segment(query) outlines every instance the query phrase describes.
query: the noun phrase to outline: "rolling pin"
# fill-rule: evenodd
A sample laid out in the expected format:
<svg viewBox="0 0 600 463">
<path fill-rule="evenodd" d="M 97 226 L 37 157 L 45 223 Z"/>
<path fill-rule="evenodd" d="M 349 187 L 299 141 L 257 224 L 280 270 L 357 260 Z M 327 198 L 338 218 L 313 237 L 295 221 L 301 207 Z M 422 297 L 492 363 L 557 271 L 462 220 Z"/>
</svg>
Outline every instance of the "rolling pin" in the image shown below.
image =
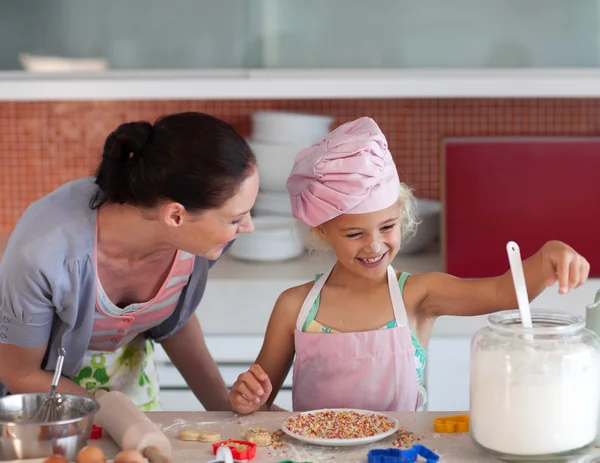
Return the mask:
<svg viewBox="0 0 600 463">
<path fill-rule="evenodd" d="M 116 391 L 107 392 L 99 389 L 94 396 L 101 406 L 95 418 L 98 425 L 103 427 L 108 433 L 123 450 L 136 450 L 141 452 L 150 463 L 173 463 L 171 459 L 171 445 L 169 440 L 155 424 L 141 411 L 137 407 L 126 394 Z"/>
</svg>

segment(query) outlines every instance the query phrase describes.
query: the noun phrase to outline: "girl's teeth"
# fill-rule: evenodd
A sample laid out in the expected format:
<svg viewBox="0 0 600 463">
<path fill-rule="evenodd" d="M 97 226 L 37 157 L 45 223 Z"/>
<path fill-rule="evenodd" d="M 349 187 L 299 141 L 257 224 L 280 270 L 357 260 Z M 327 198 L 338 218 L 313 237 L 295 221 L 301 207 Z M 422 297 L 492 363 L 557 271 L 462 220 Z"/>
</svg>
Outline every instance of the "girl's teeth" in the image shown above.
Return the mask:
<svg viewBox="0 0 600 463">
<path fill-rule="evenodd" d="M 375 258 L 365 259 L 366 258 L 359 259 L 362 261 L 366 263 L 374 263 L 380 261 L 383 257 L 383 255 L 382 255 Z"/>
</svg>

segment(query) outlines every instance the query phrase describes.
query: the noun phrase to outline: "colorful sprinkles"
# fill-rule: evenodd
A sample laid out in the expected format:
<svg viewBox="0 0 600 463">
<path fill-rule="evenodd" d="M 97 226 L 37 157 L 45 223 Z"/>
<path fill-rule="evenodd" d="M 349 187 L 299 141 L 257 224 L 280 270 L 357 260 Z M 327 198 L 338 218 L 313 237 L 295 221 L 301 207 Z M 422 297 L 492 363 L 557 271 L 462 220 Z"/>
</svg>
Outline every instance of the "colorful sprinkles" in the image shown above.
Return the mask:
<svg viewBox="0 0 600 463">
<path fill-rule="evenodd" d="M 301 414 L 291 417 L 285 420 L 284 425 L 290 432 L 306 438 L 329 439 L 354 439 L 373 436 L 394 429 L 396 423 L 383 415 L 368 413 L 370 414 L 361 414 L 356 412 L 346 411 L 337 411 L 329 410 L 320 412 Z"/>
<path fill-rule="evenodd" d="M 285 443 L 282 440 L 285 434 L 280 430 L 271 431 L 263 428 L 252 428 L 246 432 L 251 432 L 257 434 L 268 433 L 271 438 L 271 443 L 268 447 L 275 449 L 281 449 L 286 447 Z"/>
<path fill-rule="evenodd" d="M 418 436 L 402 427 L 396 432 L 396 439 L 392 443 L 393 446 L 402 449 L 408 449 L 412 448 L 414 444 L 420 441 L 423 436 L 419 437 Z"/>
</svg>

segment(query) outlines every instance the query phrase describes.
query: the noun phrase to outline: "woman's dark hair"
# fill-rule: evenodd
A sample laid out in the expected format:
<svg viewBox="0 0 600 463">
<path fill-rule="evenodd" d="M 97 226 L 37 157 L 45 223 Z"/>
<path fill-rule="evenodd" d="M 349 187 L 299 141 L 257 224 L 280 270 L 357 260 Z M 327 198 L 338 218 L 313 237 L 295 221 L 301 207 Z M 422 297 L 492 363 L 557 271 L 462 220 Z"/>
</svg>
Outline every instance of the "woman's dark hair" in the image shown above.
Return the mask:
<svg viewBox="0 0 600 463">
<path fill-rule="evenodd" d="M 188 112 L 161 117 L 153 124 L 143 121 L 122 124 L 106 138 L 102 159 L 96 171 L 96 183 L 101 190 L 90 200 L 90 208 L 95 209 L 108 202 L 147 207 L 152 207 L 162 200 L 170 200 L 178 202 L 191 212 L 219 207 L 235 194 L 241 183 L 250 175 L 252 167 L 256 165 L 255 157 L 246 141 L 227 123 L 210 115 L 196 112 Z"/>
</svg>

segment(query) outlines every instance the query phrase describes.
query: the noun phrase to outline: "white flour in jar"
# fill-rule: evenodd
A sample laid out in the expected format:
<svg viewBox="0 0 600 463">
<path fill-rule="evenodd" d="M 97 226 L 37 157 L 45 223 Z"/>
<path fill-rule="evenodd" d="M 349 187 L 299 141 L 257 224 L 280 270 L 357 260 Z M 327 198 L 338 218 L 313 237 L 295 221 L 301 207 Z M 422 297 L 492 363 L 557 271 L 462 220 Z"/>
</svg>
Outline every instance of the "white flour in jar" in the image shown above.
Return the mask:
<svg viewBox="0 0 600 463">
<path fill-rule="evenodd" d="M 493 350 L 476 352 L 471 370 L 471 431 L 474 439 L 485 448 L 498 452 L 513 455 L 543 455 L 569 451 L 586 446 L 595 440 L 600 399 L 600 359 L 593 349 L 580 346 L 556 346 L 554 351 L 550 345 L 548 349 L 509 351 Z"/>
</svg>

